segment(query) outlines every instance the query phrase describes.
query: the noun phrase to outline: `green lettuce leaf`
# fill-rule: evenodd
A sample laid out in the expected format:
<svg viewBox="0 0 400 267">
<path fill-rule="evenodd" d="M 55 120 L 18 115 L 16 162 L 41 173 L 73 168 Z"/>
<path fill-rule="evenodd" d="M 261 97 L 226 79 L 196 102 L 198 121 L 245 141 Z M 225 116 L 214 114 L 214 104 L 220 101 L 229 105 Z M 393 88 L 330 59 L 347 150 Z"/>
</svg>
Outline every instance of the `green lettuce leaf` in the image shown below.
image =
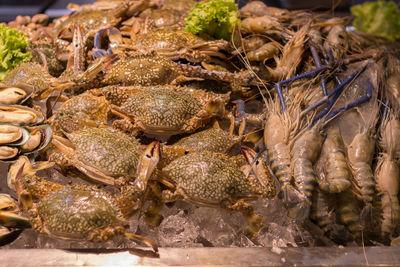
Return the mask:
<svg viewBox="0 0 400 267">
<path fill-rule="evenodd" d="M 394 41 L 400 37 L 400 13 L 398 8 L 395 2 L 389 1 L 380 0 L 375 2 L 366 2 L 362 4 L 351 7 L 351 12 L 355 17 L 353 21 L 353 26 L 358 30 L 377 35 L 384 37 L 392 41 Z"/>
<path fill-rule="evenodd" d="M 30 57 L 30 53 L 25 51 L 28 44 L 25 36 L 16 30 L 8 27 L 3 24 L 0 24 L 0 80 L 3 80 L 7 72 L 11 70 L 20 63 L 26 60 Z"/>
<path fill-rule="evenodd" d="M 185 20 L 184 27 L 185 30 L 194 34 L 200 34 L 205 33 L 218 39 L 230 40 L 232 32 L 236 24 L 240 24 L 240 20 L 238 17 L 238 8 L 234 1 L 235 0 L 212 0 L 208 2 L 199 2 L 192 8 Z"/>
</svg>

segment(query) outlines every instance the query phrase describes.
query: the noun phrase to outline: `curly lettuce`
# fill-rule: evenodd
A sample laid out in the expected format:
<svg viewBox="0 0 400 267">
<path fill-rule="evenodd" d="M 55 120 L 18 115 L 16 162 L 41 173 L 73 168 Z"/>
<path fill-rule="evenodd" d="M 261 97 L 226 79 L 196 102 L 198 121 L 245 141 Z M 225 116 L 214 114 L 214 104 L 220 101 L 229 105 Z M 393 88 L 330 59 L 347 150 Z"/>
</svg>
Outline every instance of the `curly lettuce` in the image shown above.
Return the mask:
<svg viewBox="0 0 400 267">
<path fill-rule="evenodd" d="M 30 57 L 30 53 L 26 51 L 27 45 L 28 47 L 28 42 L 25 36 L 16 30 L 9 27 L 3 24 L 0 24 L 0 81 L 3 80 L 7 72 L 11 70 L 20 63 L 26 60 Z"/>
<path fill-rule="evenodd" d="M 218 39 L 230 40 L 235 25 L 240 24 L 240 20 L 238 17 L 238 8 L 234 1 L 235 0 L 212 0 L 208 2 L 199 2 L 192 8 L 189 14 L 185 19 L 184 28 L 187 31 L 197 35 L 205 33 Z"/>
<path fill-rule="evenodd" d="M 398 8 L 395 2 L 389 1 L 380 0 L 375 2 L 366 2 L 362 4 L 351 7 L 351 12 L 354 16 L 353 25 L 358 30 L 377 35 L 384 37 L 392 41 L 394 41 L 400 37 L 400 13 Z"/>
</svg>

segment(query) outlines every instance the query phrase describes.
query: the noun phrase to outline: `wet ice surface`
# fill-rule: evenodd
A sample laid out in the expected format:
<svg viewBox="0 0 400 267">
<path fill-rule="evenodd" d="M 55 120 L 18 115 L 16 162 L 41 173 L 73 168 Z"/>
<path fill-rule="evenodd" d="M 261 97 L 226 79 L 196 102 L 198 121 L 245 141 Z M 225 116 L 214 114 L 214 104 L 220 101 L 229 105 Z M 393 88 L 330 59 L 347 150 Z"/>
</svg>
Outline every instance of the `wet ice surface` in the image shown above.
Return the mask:
<svg viewBox="0 0 400 267">
<path fill-rule="evenodd" d="M 130 218 L 130 227 L 128 232 L 139 234 L 154 240 L 161 247 L 263 247 L 312 246 L 316 245 L 315 239 L 306 231 L 292 222 L 288 217 L 280 199 L 276 197 L 270 200 L 258 200 L 253 202 L 256 213 L 262 216 L 264 220 L 264 226 L 256 239 L 250 240 L 246 235 L 247 223 L 241 213 L 237 212 L 231 213 L 217 208 L 203 207 L 198 207 L 193 204 L 179 201 L 169 206 L 165 205 L 161 213 L 164 219 L 158 227 L 152 227 L 144 223 L 141 212 Z M 123 237 L 116 237 L 112 241 L 104 243 L 94 243 L 82 241 L 72 241 L 56 239 L 43 235 L 38 235 L 33 229 L 27 229 L 13 242 L 2 248 L 56 248 L 71 249 L 94 248 L 135 248 L 137 244 Z M 4 183 L 4 167 L 0 165 L 0 171 L 2 179 L 1 191 L 11 193 Z M 47 173 L 46 176 L 58 182 L 67 182 L 54 173 Z"/>
</svg>

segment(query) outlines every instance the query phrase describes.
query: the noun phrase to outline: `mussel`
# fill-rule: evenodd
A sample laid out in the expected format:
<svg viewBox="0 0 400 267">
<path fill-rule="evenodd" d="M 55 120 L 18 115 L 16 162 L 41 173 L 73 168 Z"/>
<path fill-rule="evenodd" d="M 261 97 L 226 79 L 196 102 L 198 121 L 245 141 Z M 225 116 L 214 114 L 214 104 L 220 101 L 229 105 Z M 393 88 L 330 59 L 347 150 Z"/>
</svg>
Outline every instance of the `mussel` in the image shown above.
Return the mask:
<svg viewBox="0 0 400 267">
<path fill-rule="evenodd" d="M 18 154 L 19 154 L 19 150 L 17 147 L 1 146 L 0 147 L 0 160 L 6 161 L 10 160 L 15 159 Z"/>
<path fill-rule="evenodd" d="M 28 141 L 23 145 L 21 147 L 23 154 L 26 155 L 40 151 L 48 146 L 48 145 L 51 141 L 52 135 L 52 129 L 50 125 L 44 124 L 45 125 L 41 125 L 32 127 L 27 127 L 27 128 L 30 132 L 30 137 Z"/>
<path fill-rule="evenodd" d="M 25 106 L 17 105 L 6 105 L 2 104 L 4 105 L 0 105 L 0 122 L 4 123 L 8 123 L 20 125 L 34 125 L 42 123 L 45 119 L 44 114 L 34 109 Z"/>
<path fill-rule="evenodd" d="M 24 128 L 19 126 L 6 123 L 0 123 L 0 145 L 15 146 L 21 146 L 25 144 L 28 140 L 29 138 L 29 134 L 28 130 Z"/>
<path fill-rule="evenodd" d="M 11 86 L 7 86 L 3 84 L 0 84 L 0 104 L 12 105 L 15 104 L 21 104 L 23 103 L 31 97 L 35 89 L 31 86 L 26 84 L 18 83 L 18 84 Z"/>
</svg>

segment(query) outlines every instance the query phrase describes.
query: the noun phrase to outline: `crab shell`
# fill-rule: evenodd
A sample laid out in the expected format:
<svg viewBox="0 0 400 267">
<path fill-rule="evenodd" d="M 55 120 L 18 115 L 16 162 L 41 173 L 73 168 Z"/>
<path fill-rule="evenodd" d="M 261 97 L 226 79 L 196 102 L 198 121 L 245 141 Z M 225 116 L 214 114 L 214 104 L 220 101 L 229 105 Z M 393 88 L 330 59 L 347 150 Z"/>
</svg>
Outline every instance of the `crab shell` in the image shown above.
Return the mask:
<svg viewBox="0 0 400 267">
<path fill-rule="evenodd" d="M 125 180 L 133 180 L 136 175 L 139 158 L 139 142 L 132 138 L 120 132 L 107 128 L 87 128 L 70 133 L 66 133 L 68 140 L 54 135 L 53 143 L 57 147 L 71 164 L 96 181 L 101 178 L 108 177 L 104 180 L 101 180 L 102 183 L 115 184 L 117 178 L 121 177 Z"/>
<path fill-rule="evenodd" d="M 161 29 L 161 30 L 152 31 L 148 33 L 139 35 L 135 38 L 133 46 L 142 51 L 156 51 L 158 55 L 165 56 L 173 60 L 176 60 L 183 57 L 190 61 L 195 62 L 208 61 L 210 56 L 215 56 L 224 59 L 227 57 L 218 51 L 221 50 L 227 50 L 231 47 L 228 42 L 224 40 L 207 41 L 189 32 L 182 30 Z"/>
<path fill-rule="evenodd" d="M 231 135 L 227 132 L 221 129 L 214 128 L 210 128 L 196 133 L 189 136 L 181 139 L 173 145 L 184 147 L 196 151 L 206 151 L 222 153 L 227 153 L 233 146 L 237 145 L 240 141 L 242 137 Z"/>
<path fill-rule="evenodd" d="M 75 24 L 79 24 L 83 27 L 85 34 L 93 30 L 98 29 L 112 25 L 114 25 L 120 21 L 120 19 L 115 17 L 109 12 L 102 10 L 83 10 L 85 11 L 75 12 L 70 15 L 63 21 L 58 24 L 54 29 L 54 33 L 59 34 L 62 30 L 70 27 Z"/>
<path fill-rule="evenodd" d="M 124 85 L 135 85 L 146 86 L 164 84 L 169 84 L 183 74 L 174 62 L 169 59 L 151 54 L 142 55 L 128 54 L 118 54 L 119 59 L 114 63 L 110 67 L 106 72 L 102 81 L 102 84 L 107 85 L 113 85 L 117 84 Z"/>
<path fill-rule="evenodd" d="M 21 87 L 24 85 L 29 87 L 33 87 L 33 97 L 39 92 L 48 88 L 51 80 L 52 82 L 53 76 L 49 75 L 45 68 L 41 65 L 37 63 L 31 62 L 25 62 L 20 64 L 8 73 L 2 82 L 6 85 L 21 88 L 26 91 L 25 87 Z M 28 91 L 28 95 L 30 96 L 32 92 Z"/>
<path fill-rule="evenodd" d="M 128 226 L 127 222 L 124 218 L 114 202 L 113 198 L 104 192 L 99 190 L 80 188 L 74 188 L 66 187 L 55 192 L 39 202 L 34 210 L 29 211 L 30 215 L 37 213 L 36 219 L 35 216 L 32 221 L 33 227 L 43 233 L 53 237 L 70 240 L 87 240 L 95 242 L 107 241 L 117 235 L 123 234 Z"/>
<path fill-rule="evenodd" d="M 202 152 L 194 152 L 177 159 L 161 170 L 167 179 L 173 181 L 183 194 L 184 199 L 203 205 L 220 206 L 226 200 L 233 202 L 236 200 L 246 198 L 251 199 L 261 195 L 261 192 L 255 192 L 252 185 L 238 166 L 226 156 L 220 153 Z"/>
<path fill-rule="evenodd" d="M 214 116 L 223 116 L 225 111 L 225 104 L 229 99 L 229 94 L 221 95 L 188 88 L 182 88 L 170 86 L 157 86 L 144 88 L 127 99 L 117 110 L 131 118 L 134 123 L 135 127 L 149 134 L 162 135 L 171 135 L 192 132 L 199 128 L 204 127 Z"/>
<path fill-rule="evenodd" d="M 106 125 L 108 120 L 108 116 L 111 110 L 109 103 L 105 99 L 104 97 L 99 97 L 88 94 L 82 94 L 80 95 L 74 96 L 66 101 L 59 107 L 54 115 L 49 120 L 54 129 L 57 134 L 61 134 L 61 130 L 68 133 L 82 129 L 87 126 L 91 126 L 95 127 L 101 125 Z"/>
<path fill-rule="evenodd" d="M 164 167 L 164 166 L 168 164 L 177 158 L 187 154 L 187 153 L 195 151 L 201 152 L 202 151 L 207 151 L 221 153 L 228 153 L 232 150 L 234 146 L 238 144 L 242 138 L 238 136 L 231 135 L 223 130 L 218 128 L 212 128 L 203 130 L 181 139 L 172 145 L 161 145 L 161 151 L 162 159 L 160 165 Z"/>
</svg>

